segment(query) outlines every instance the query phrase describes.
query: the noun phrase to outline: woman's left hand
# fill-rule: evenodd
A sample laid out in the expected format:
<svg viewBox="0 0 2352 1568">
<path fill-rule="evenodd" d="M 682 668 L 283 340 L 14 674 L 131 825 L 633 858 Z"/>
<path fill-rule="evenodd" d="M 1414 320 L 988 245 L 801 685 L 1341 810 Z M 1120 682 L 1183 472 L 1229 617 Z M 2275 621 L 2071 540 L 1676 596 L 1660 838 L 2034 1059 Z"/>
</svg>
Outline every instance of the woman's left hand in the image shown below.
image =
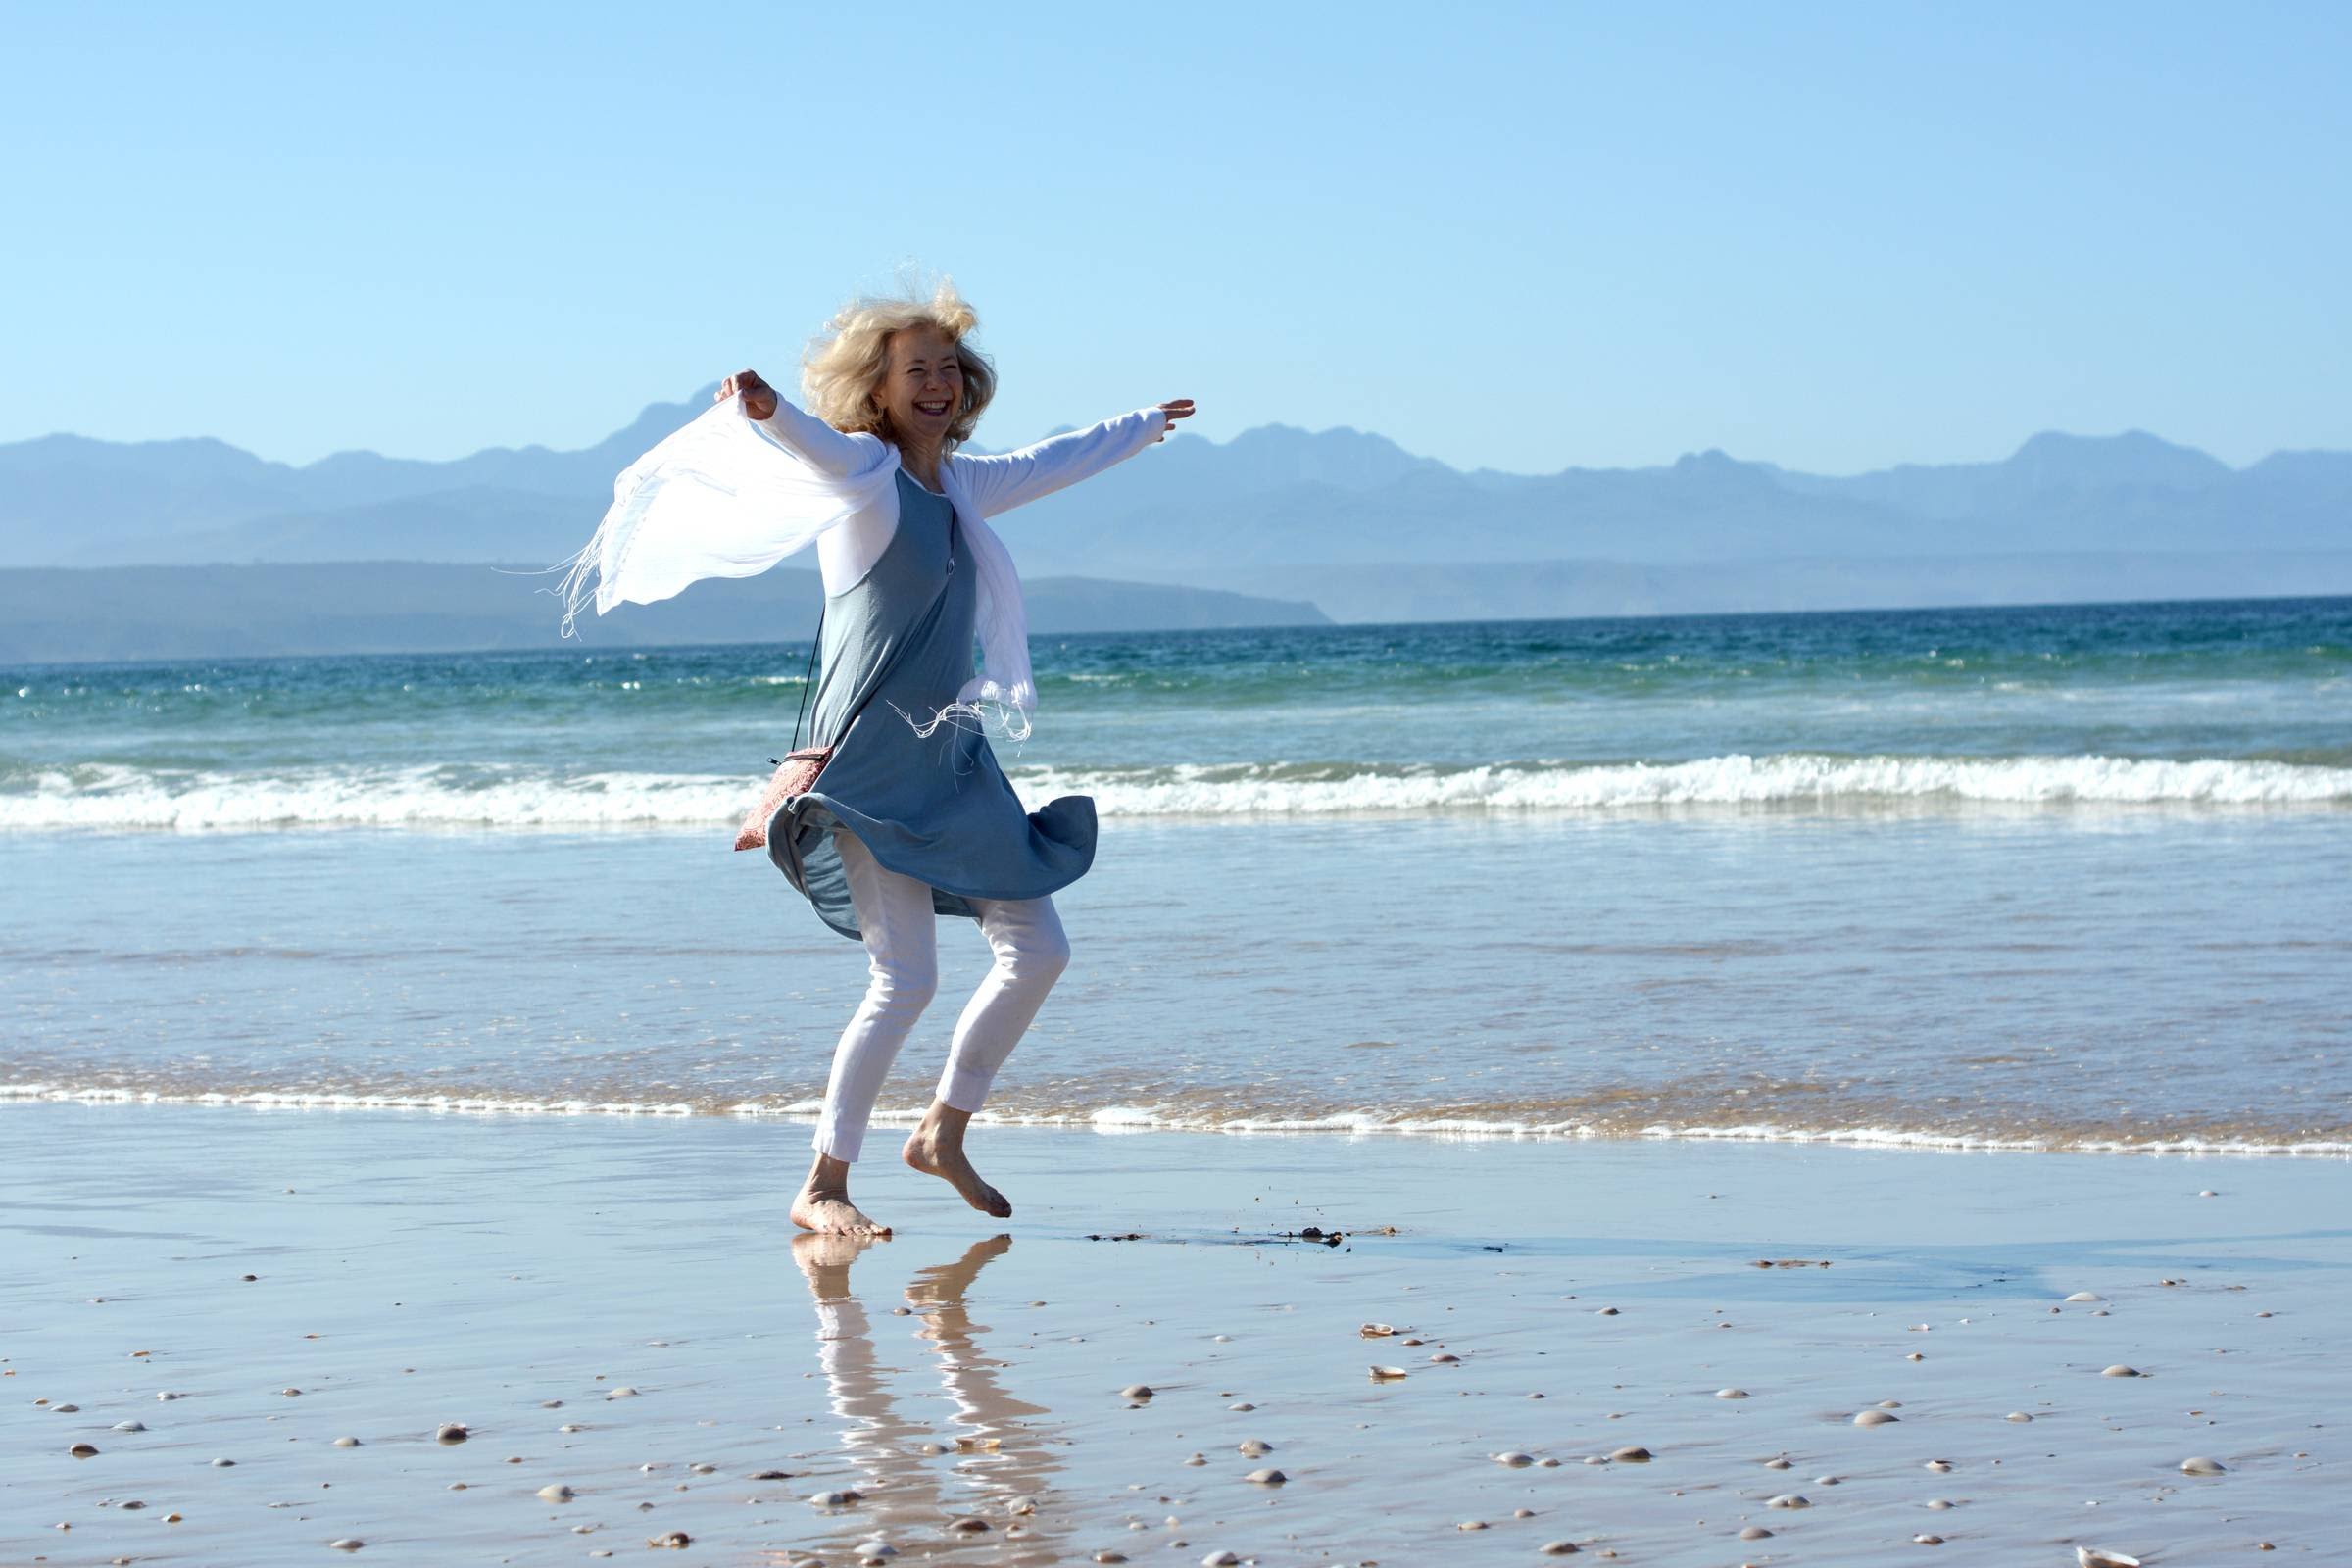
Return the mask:
<svg viewBox="0 0 2352 1568">
<path fill-rule="evenodd" d="M 1165 416 L 1167 423 L 1155 440 L 1164 440 L 1169 428 L 1178 420 L 1192 416 L 1196 410 L 1193 399 L 1185 398 L 1161 403 L 1158 408 Z"/>
</svg>

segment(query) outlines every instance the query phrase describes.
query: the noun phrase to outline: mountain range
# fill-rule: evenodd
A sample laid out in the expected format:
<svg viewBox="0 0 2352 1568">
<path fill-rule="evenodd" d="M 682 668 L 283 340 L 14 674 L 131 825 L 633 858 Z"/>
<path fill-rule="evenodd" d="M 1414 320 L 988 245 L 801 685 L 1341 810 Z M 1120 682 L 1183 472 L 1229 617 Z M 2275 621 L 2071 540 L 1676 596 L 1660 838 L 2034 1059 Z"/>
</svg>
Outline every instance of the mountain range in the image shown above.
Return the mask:
<svg viewBox="0 0 2352 1568">
<path fill-rule="evenodd" d="M 1008 516 L 1000 524 L 1027 575 L 1069 574 L 1309 599 L 1339 620 L 1943 602 L 2124 596 L 2152 585 L 2192 594 L 2352 591 L 2352 452 L 2280 452 L 2241 468 L 2141 431 L 2103 437 L 2038 433 L 2002 461 L 1897 467 L 1837 478 L 1703 451 L 1662 466 L 1522 475 L 1454 468 L 1372 433 L 1268 425 L 1220 443 L 1187 435 Z M 580 546 L 609 501 L 613 474 L 707 405 L 704 397 L 647 408 L 631 425 L 583 450 L 495 449 L 437 464 L 350 451 L 300 466 L 271 463 L 213 439 L 122 443 L 60 435 L 0 446 L 0 567 L 353 562 L 553 563 Z"/>
</svg>

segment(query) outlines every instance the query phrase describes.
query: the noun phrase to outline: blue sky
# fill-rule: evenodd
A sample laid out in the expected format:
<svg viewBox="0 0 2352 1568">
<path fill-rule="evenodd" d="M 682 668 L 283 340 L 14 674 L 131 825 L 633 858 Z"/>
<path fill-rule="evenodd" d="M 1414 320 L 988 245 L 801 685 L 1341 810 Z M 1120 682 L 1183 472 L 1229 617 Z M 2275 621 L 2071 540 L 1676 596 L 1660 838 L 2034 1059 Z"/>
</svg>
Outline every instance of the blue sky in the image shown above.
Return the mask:
<svg viewBox="0 0 2352 1568">
<path fill-rule="evenodd" d="M 1525 471 L 1657 463 L 1708 446 L 1822 471 L 2002 456 L 2034 430 L 2148 428 L 2242 465 L 2277 448 L 2352 447 L 2351 6 L 1136 5 L 871 8 L 750 2 L 700 7 L 256 5 L 0 7 L 9 80 L 0 115 L 11 221 L 0 255 L 0 441 L 64 430 L 123 439 L 207 434 L 296 463 L 351 446 L 437 459 L 502 443 L 578 447 L 745 363 L 787 381 L 806 338 L 842 298 L 911 262 L 952 273 L 978 307 L 1004 387 L 981 439 L 999 446 L 1169 396 L 1195 396 L 1211 438 L 1268 422 L 1373 429 L 1449 463 Z"/>
</svg>

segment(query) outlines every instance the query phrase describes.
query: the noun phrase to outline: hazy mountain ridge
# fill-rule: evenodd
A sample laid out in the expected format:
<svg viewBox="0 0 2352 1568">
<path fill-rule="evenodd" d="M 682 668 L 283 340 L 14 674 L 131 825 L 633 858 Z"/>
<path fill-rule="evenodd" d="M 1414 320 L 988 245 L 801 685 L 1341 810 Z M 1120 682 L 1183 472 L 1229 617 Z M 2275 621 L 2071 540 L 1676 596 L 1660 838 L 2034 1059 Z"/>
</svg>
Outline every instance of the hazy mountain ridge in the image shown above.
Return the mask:
<svg viewBox="0 0 2352 1568">
<path fill-rule="evenodd" d="M 1359 588 L 1323 607 L 1346 619 L 1405 603 L 1454 616 L 1580 612 L 1610 581 L 1641 604 L 1681 609 L 1660 585 L 1705 583 L 1709 606 L 1732 567 L 1771 564 L 1775 605 L 1805 598 L 1800 581 L 1816 582 L 1825 608 L 1864 580 L 1895 593 L 1949 593 L 1960 603 L 2014 589 L 2030 557 L 2071 555 L 2047 596 L 2120 597 L 2133 583 L 2177 578 L 2187 555 L 2224 573 L 2202 585 L 2213 594 L 2273 592 L 2272 553 L 2328 561 L 2352 541 L 2352 452 L 2278 452 L 2241 468 L 2140 430 L 2103 438 L 2042 432 L 2000 461 L 1898 466 L 1852 476 L 1820 476 L 1708 450 L 1649 468 L 1568 468 L 1544 476 L 1458 470 L 1377 434 L 1343 427 L 1312 432 L 1277 423 L 1217 443 L 1183 435 L 1088 482 L 1008 514 L 1000 524 L 1026 573 L 1143 579 L 1294 597 L 1338 567 Z M 580 451 L 496 448 L 441 464 L 346 451 L 303 466 L 270 463 L 214 439 L 118 443 L 63 435 L 0 446 L 0 566 L 372 561 L 557 562 L 586 541 L 620 468 L 707 406 L 708 389 L 690 401 L 650 405 L 625 428 Z M 1531 585 L 1581 582 L 1549 611 L 1528 608 Z M 1488 569 L 1515 563 L 1546 564 L 1523 583 Z M 2104 578 L 2088 558 L 2102 552 L 2119 558 Z M 1617 571 L 1617 567 L 1682 567 L 1680 575 Z"/>
</svg>

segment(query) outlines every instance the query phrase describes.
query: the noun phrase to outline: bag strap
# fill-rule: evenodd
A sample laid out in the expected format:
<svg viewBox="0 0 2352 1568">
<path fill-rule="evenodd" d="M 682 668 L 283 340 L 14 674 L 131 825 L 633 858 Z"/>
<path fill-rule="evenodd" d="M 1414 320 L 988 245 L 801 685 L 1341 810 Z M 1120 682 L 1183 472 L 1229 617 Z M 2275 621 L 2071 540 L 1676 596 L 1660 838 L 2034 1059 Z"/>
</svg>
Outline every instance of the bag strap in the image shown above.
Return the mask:
<svg viewBox="0 0 2352 1568">
<path fill-rule="evenodd" d="M 787 751 L 799 749 L 801 729 L 813 685 L 816 660 L 822 633 L 824 609 L 821 604 L 815 630 L 812 634 L 811 647 L 805 675 L 800 710 L 796 716 L 791 745 Z"/>
</svg>

